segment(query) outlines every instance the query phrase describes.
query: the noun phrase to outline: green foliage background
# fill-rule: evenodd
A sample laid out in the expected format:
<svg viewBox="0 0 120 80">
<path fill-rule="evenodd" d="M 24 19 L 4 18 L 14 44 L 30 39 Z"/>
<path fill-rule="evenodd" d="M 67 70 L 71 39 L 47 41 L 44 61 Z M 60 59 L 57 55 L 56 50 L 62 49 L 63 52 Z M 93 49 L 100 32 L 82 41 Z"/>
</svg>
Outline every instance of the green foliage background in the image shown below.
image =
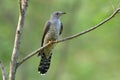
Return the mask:
<svg viewBox="0 0 120 80">
<path fill-rule="evenodd" d="M 45 76 L 41 76 L 37 71 L 38 66 L 40 57 L 35 56 L 31 58 L 27 61 L 21 65 L 17 71 L 16 78 L 16 80 L 120 80 L 120 25 L 120 14 L 117 15 L 117 16 L 97 29 L 93 31 L 72 40 L 61 43 L 56 45 L 55 49 L 53 51 L 51 66 L 48 72 Z M 59 38 L 63 38 L 74 34 L 84 30 L 91 27 L 95 25 L 110 15 L 114 10 L 114 8 L 118 7 L 120 0 L 29 0 L 29 4 L 27 13 L 21 42 L 21 46 L 19 54 L 19 60 L 25 56 L 29 53 L 35 50 L 40 47 L 40 44 L 42 36 L 42 32 L 44 24 L 47 19 L 49 19 L 50 14 L 54 11 L 63 11 L 67 13 L 67 14 L 61 17 L 61 19 L 64 25 L 64 29 L 61 37 Z M 17 0 L 12 1 L 10 0 L 1 0 L 0 3 L 0 59 L 3 63 L 8 74 L 9 68 L 10 58 L 11 56 L 14 42 L 14 38 L 19 14 L 19 6 Z M 1 71 L 0 73 L 0 80 L 2 80 Z"/>
</svg>

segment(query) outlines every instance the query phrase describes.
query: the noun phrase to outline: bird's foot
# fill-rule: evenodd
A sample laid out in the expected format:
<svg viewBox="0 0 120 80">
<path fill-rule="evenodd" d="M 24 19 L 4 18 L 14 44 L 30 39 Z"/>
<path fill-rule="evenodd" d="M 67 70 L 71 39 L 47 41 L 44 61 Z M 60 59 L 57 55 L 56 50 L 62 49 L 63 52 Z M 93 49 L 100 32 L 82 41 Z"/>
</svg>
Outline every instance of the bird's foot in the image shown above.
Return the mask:
<svg viewBox="0 0 120 80">
<path fill-rule="evenodd" d="M 51 40 L 47 43 L 52 43 L 55 42 Z"/>
</svg>

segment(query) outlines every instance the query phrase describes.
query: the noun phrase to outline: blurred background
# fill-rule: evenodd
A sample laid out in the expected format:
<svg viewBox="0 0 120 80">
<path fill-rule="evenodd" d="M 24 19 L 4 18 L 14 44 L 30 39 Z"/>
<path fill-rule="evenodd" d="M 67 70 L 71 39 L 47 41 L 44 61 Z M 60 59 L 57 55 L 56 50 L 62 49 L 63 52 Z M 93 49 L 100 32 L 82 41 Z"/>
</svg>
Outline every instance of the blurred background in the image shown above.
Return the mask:
<svg viewBox="0 0 120 80">
<path fill-rule="evenodd" d="M 120 14 L 119 14 L 114 18 L 97 29 L 93 31 L 72 40 L 57 44 L 54 50 L 53 49 L 53 54 L 50 68 L 48 72 L 45 76 L 41 76 L 37 71 L 40 58 L 36 55 L 31 58 L 27 61 L 22 64 L 17 71 L 16 76 L 16 80 L 120 80 L 120 25 Z M 18 61 L 20 60 L 29 53 L 35 50 L 40 47 L 40 44 L 42 36 L 43 31 L 43 27 L 45 23 L 49 18 L 51 13 L 55 11 L 62 11 L 68 13 L 60 18 L 63 23 L 64 27 L 62 35 L 60 38 L 61 39 L 65 37 L 70 36 L 89 28 L 97 24 L 104 19 L 111 15 L 112 12 L 119 6 L 120 0 L 65 0 L 29 0 L 29 4 L 27 14 L 25 20 L 24 28 L 21 43 L 21 47 L 19 53 L 19 57 Z M 15 34 L 16 29 L 18 20 L 19 12 L 19 6 L 17 0 L 12 1 L 8 0 L 0 0 L 0 59 L 3 63 L 8 74 L 9 68 L 9 64 L 13 47 Z M 1 71 L 0 72 L 0 80 L 2 80 Z"/>
</svg>

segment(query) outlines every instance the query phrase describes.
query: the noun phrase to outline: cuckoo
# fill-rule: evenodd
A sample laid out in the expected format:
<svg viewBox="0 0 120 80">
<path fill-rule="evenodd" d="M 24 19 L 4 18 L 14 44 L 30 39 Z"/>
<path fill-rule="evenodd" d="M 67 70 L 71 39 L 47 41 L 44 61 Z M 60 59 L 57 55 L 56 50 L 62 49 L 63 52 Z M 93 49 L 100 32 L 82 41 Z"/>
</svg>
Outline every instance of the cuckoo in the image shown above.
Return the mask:
<svg viewBox="0 0 120 80">
<path fill-rule="evenodd" d="M 50 17 L 50 18 L 46 23 L 44 27 L 42 40 L 41 45 L 41 47 L 50 42 L 50 41 L 54 41 L 58 40 L 59 35 L 62 33 L 63 27 L 62 22 L 60 20 L 60 16 L 67 13 L 59 11 L 58 11 L 57 12 L 53 12 Z M 38 55 L 41 56 L 40 64 L 39 64 L 38 68 L 38 72 L 41 74 L 45 74 L 48 70 L 50 66 L 51 59 L 52 53 L 52 49 L 54 48 L 54 44 L 52 44 L 48 46 L 41 51 Z"/>
</svg>

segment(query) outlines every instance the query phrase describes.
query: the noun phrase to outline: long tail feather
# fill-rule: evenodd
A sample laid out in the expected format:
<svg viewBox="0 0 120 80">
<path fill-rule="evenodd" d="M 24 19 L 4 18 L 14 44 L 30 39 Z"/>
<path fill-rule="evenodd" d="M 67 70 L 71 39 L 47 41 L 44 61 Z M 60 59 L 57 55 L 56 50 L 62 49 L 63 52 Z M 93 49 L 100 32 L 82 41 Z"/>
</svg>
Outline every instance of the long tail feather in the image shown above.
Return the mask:
<svg viewBox="0 0 120 80">
<path fill-rule="evenodd" d="M 38 72 L 42 73 L 40 74 L 45 74 L 48 70 L 50 66 L 51 59 L 52 53 L 51 54 L 48 59 L 47 57 L 46 59 L 45 53 L 44 53 L 42 54 L 41 55 L 41 60 L 38 68 Z"/>
</svg>

